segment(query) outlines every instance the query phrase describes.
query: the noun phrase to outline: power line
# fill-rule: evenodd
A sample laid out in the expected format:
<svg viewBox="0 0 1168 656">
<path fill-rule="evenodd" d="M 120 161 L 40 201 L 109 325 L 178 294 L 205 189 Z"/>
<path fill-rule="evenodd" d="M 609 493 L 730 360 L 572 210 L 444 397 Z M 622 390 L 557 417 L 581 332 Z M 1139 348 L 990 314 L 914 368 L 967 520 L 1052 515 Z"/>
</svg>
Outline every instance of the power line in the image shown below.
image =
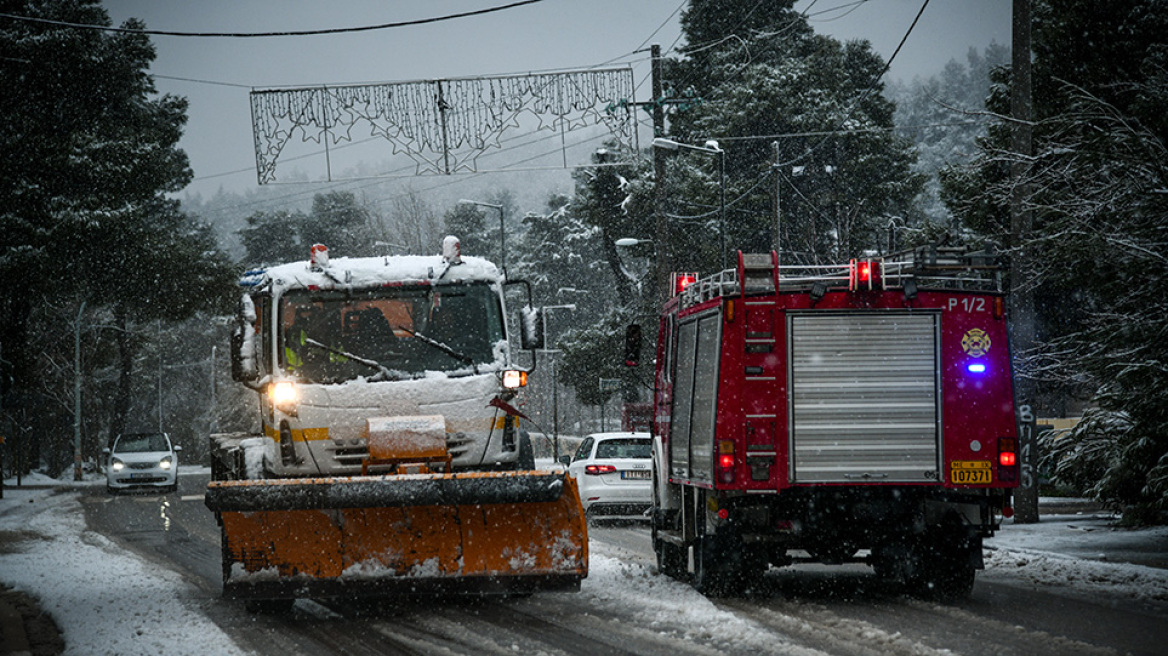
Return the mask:
<svg viewBox="0 0 1168 656">
<path fill-rule="evenodd" d="M 160 30 L 120 28 L 99 25 L 75 23 L 1 13 L 0 17 L 35 23 L 119 33 L 154 35 L 159 36 L 249 38 L 324 35 L 363 32 L 434 23 L 460 18 L 487 14 L 537 3 L 544 0 L 519 0 L 508 4 L 477 10 L 435 17 L 364 26 L 297 31 L 261 32 L 187 32 Z"/>
</svg>

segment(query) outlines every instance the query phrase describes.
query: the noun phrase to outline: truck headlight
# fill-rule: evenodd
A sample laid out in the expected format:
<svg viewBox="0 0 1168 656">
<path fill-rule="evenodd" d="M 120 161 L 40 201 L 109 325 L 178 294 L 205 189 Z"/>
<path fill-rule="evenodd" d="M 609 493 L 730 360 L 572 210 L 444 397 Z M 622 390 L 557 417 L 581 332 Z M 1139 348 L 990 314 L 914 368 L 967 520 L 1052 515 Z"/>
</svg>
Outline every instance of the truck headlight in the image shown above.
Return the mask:
<svg viewBox="0 0 1168 656">
<path fill-rule="evenodd" d="M 504 370 L 502 378 L 502 384 L 505 389 L 512 390 L 516 390 L 526 385 L 527 381 L 527 372 L 519 370 Z"/>
<path fill-rule="evenodd" d="M 298 393 L 294 384 L 289 381 L 282 381 L 274 384 L 269 387 L 269 392 L 270 398 L 273 403 L 278 409 L 287 414 L 295 415 L 297 410 Z"/>
</svg>

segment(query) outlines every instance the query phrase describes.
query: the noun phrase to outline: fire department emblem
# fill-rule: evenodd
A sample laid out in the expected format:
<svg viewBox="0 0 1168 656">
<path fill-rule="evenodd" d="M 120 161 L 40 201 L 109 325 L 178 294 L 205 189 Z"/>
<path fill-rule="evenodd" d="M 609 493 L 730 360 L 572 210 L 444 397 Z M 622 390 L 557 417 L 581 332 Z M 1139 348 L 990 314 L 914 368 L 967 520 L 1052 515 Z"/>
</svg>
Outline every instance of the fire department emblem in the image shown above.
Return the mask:
<svg viewBox="0 0 1168 656">
<path fill-rule="evenodd" d="M 982 357 L 990 350 L 991 344 L 990 336 L 982 330 L 974 328 L 969 330 L 963 337 L 961 343 L 966 354 L 973 357 Z"/>
</svg>

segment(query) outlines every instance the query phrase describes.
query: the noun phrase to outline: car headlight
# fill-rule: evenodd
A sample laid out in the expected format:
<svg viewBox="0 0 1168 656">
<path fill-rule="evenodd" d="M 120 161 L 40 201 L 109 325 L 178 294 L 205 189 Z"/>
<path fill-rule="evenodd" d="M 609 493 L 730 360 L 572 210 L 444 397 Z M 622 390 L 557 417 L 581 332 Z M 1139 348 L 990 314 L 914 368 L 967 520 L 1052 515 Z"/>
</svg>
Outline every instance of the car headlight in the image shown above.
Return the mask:
<svg viewBox="0 0 1168 656">
<path fill-rule="evenodd" d="M 162 458 L 158 466 L 162 469 L 167 470 L 171 469 L 172 465 L 172 456 L 167 456 Z"/>
<path fill-rule="evenodd" d="M 121 460 L 114 458 L 111 463 L 110 467 L 112 471 L 116 472 L 120 472 L 125 466 Z"/>
</svg>

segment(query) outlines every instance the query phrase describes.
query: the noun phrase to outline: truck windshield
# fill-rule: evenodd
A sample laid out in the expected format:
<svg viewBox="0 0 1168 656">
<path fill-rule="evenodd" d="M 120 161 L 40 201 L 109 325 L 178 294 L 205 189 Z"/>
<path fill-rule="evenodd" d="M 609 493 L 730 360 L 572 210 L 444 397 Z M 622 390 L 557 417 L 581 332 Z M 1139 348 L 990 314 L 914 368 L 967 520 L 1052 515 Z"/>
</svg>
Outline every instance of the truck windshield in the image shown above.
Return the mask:
<svg viewBox="0 0 1168 656">
<path fill-rule="evenodd" d="M 287 293 L 281 302 L 281 358 L 284 369 L 308 382 L 333 383 L 364 377 L 374 380 L 414 378 L 430 371 L 470 373 L 495 361 L 495 345 L 504 339 L 502 315 L 496 294 L 487 282 L 438 286 L 422 285 L 385 287 L 368 291 L 296 291 Z"/>
</svg>

